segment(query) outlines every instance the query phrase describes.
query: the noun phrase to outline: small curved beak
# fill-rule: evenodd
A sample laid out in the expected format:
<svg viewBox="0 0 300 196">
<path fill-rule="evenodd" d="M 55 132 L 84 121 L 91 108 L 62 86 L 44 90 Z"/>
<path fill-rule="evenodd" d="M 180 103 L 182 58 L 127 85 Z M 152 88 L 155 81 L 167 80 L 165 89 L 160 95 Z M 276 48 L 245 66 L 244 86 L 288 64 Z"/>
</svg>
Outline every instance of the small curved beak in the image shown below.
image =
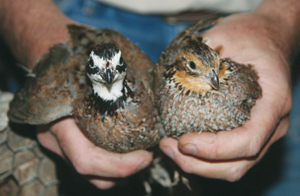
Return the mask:
<svg viewBox="0 0 300 196">
<path fill-rule="evenodd" d="M 211 83 L 213 88 L 216 90 L 220 89 L 219 88 L 219 78 L 218 74 L 217 74 L 215 69 L 212 69 Z"/>
<path fill-rule="evenodd" d="M 106 82 L 110 85 L 112 82 L 114 78 L 114 74 L 112 73 L 110 69 L 107 69 L 105 74 L 105 78 Z"/>
</svg>

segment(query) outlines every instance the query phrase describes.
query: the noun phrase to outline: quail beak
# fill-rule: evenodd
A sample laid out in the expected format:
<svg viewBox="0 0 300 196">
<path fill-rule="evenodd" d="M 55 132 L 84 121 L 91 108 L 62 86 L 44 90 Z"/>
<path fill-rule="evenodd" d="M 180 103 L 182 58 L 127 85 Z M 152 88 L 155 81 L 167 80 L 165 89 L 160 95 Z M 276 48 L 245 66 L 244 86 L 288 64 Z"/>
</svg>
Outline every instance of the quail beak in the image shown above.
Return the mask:
<svg viewBox="0 0 300 196">
<path fill-rule="evenodd" d="M 219 88 L 219 78 L 218 74 L 217 74 L 215 69 L 212 69 L 212 75 L 210 79 L 211 79 L 211 86 L 216 90 L 220 89 Z"/>
<path fill-rule="evenodd" d="M 114 74 L 112 73 L 110 69 L 107 69 L 105 74 L 105 78 L 106 82 L 110 85 L 112 82 L 114 78 Z"/>
</svg>

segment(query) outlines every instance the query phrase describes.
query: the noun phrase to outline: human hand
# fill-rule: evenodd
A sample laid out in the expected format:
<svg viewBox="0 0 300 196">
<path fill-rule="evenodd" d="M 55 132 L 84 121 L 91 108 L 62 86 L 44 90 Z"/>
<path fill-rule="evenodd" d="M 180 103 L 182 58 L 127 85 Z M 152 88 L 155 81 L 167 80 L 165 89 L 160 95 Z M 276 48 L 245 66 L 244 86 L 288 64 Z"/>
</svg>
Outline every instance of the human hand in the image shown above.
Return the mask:
<svg viewBox="0 0 300 196">
<path fill-rule="evenodd" d="M 152 160 L 152 153 L 145 150 L 138 150 L 133 152 L 121 154 L 119 153 L 110 152 L 93 144 L 81 131 L 73 118 L 69 117 L 44 126 L 39 126 L 37 135 L 38 137 L 38 141 L 46 148 L 62 157 L 72 165 L 78 173 L 82 175 L 90 182 L 100 189 L 108 189 L 115 185 L 117 178 L 122 178 L 131 175 L 148 166 Z"/>
<path fill-rule="evenodd" d="M 251 119 L 241 126 L 230 131 L 221 131 L 215 134 L 207 132 L 197 133 L 193 133 L 182 136 L 179 140 L 172 138 L 165 138 L 160 143 L 160 148 L 178 164 L 184 171 L 210 178 L 224 179 L 230 181 L 237 181 L 254 165 L 262 158 L 272 144 L 287 133 L 289 122 L 289 118 L 288 113 L 291 109 L 292 105 L 289 60 L 289 44 L 281 30 L 282 27 L 275 21 L 254 12 L 255 13 L 233 15 L 222 20 L 216 26 L 205 32 L 204 37 L 209 41 L 208 45 L 213 48 L 220 46 L 224 46 L 224 51 L 220 58 L 229 58 L 239 63 L 253 65 L 259 76 L 258 81 L 262 88 L 262 98 L 258 99 L 255 106 L 251 109 Z"/>
</svg>

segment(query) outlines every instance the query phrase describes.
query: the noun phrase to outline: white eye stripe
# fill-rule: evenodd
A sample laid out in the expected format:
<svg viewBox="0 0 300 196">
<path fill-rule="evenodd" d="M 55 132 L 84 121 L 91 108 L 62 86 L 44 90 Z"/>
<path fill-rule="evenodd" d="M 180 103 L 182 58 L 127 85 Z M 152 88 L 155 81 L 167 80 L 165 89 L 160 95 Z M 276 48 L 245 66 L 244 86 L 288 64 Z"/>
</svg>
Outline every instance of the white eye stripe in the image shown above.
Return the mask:
<svg viewBox="0 0 300 196">
<path fill-rule="evenodd" d="M 90 57 L 93 61 L 94 62 L 94 66 L 92 66 L 90 65 L 91 68 L 94 68 L 96 66 L 101 69 L 106 67 L 107 62 L 109 62 L 110 66 L 115 69 L 116 69 L 117 66 L 120 65 L 121 52 L 119 49 L 119 52 L 115 54 L 111 60 L 109 59 L 100 58 L 99 56 L 94 53 L 94 51 L 91 52 Z"/>
<path fill-rule="evenodd" d="M 111 61 L 111 62 L 115 69 L 118 64 L 119 66 L 121 55 L 121 51 L 119 50 L 120 51 L 116 54 L 114 56 Z"/>
<path fill-rule="evenodd" d="M 93 67 L 97 66 L 99 68 L 103 68 L 106 64 L 107 61 L 102 58 L 101 58 L 92 51 L 90 57 L 93 61 L 94 62 L 94 66 Z"/>
</svg>

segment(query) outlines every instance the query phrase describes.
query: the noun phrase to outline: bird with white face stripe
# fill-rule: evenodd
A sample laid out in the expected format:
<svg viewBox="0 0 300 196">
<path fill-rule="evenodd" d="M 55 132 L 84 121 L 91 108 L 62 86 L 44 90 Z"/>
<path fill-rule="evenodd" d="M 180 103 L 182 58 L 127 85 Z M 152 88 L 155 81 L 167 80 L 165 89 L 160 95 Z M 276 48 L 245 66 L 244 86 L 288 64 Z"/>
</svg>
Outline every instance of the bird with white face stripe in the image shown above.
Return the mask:
<svg viewBox="0 0 300 196">
<path fill-rule="evenodd" d="M 146 149 L 157 144 L 164 133 L 159 118 L 158 112 L 153 101 L 153 92 L 151 88 L 153 79 L 149 71 L 155 66 L 147 55 L 120 33 L 108 29 L 96 30 L 70 24 L 68 27 L 72 41 L 55 45 L 50 51 L 37 65 L 31 74 L 36 77 L 29 77 L 24 86 L 16 95 L 13 101 L 8 115 L 11 120 L 18 123 L 25 123 L 37 125 L 48 123 L 65 116 L 73 116 L 84 134 L 97 145 L 111 151 L 122 153 L 140 149 Z"/>
<path fill-rule="evenodd" d="M 125 93 L 129 90 L 130 91 L 126 81 L 125 81 L 127 66 L 122 57 L 121 56 L 121 51 L 112 43 L 105 43 L 96 46 L 92 51 L 90 55 L 86 69 L 87 75 L 92 83 L 93 94 L 97 101 L 97 108 L 104 118 L 106 113 L 114 114 L 119 105 L 123 106 L 123 102 L 126 101 L 127 97 Z"/>
<path fill-rule="evenodd" d="M 101 45 L 97 45 L 90 55 L 89 62 L 86 68 L 87 70 L 87 74 L 93 84 L 93 88 L 94 92 L 98 94 L 102 99 L 107 100 L 111 100 L 115 101 L 119 97 L 121 96 L 121 92 L 123 85 L 123 81 L 126 75 L 126 69 L 127 67 L 121 56 L 121 51 L 112 43 L 106 43 Z"/>
<path fill-rule="evenodd" d="M 79 125 L 89 138 L 97 144 L 101 146 L 105 145 L 109 149 L 114 151 L 125 152 L 129 149 L 145 148 L 152 146 L 158 142 L 161 136 L 161 129 L 157 111 L 154 107 L 152 100 L 148 93 L 150 89 L 147 89 L 148 84 L 143 81 L 141 75 L 137 75 L 134 68 L 129 65 L 129 70 L 127 70 L 127 63 L 123 60 L 121 51 L 112 43 L 103 43 L 94 47 L 89 56 L 88 62 L 86 66 L 86 73 L 92 85 L 92 93 L 85 93 L 86 97 L 75 103 L 76 106 L 72 112 Z"/>
</svg>

